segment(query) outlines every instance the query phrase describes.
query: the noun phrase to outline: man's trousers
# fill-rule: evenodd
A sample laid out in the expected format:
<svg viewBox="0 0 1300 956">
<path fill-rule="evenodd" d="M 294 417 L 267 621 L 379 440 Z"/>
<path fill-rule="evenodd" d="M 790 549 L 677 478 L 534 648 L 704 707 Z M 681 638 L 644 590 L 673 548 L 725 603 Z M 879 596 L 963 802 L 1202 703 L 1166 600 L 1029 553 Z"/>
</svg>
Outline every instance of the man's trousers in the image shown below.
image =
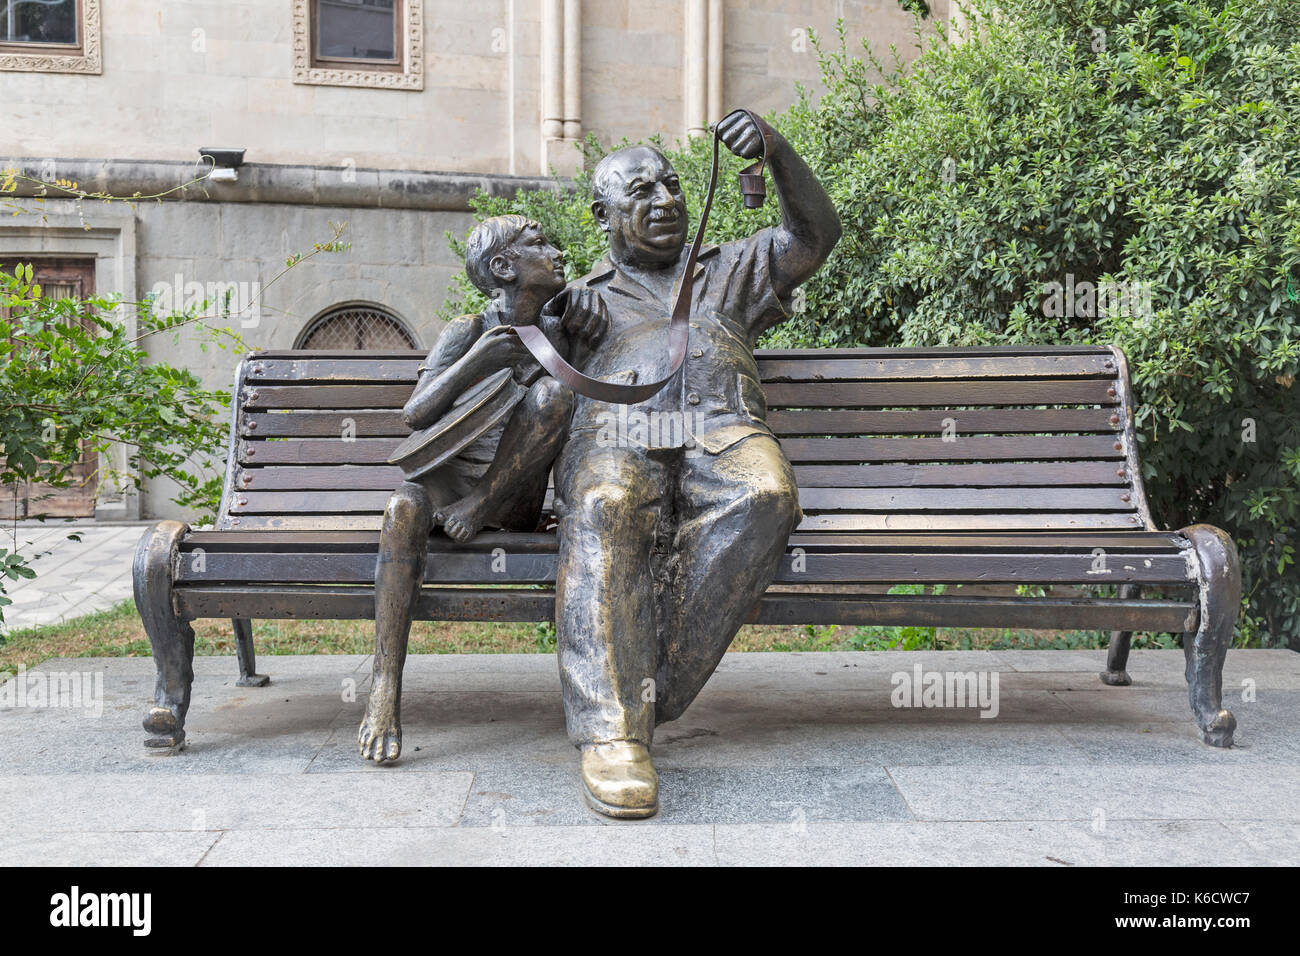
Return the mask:
<svg viewBox="0 0 1300 956">
<path fill-rule="evenodd" d="M 577 746 L 626 739 L 650 745 L 655 724 L 678 718 L 702 688 L 774 576 L 790 536 L 801 517 L 793 471 L 774 437 L 756 433 L 717 454 L 599 445 L 592 434 L 572 434 L 555 467 L 560 540 L 556 592 L 557 647 L 568 733 Z"/>
</svg>

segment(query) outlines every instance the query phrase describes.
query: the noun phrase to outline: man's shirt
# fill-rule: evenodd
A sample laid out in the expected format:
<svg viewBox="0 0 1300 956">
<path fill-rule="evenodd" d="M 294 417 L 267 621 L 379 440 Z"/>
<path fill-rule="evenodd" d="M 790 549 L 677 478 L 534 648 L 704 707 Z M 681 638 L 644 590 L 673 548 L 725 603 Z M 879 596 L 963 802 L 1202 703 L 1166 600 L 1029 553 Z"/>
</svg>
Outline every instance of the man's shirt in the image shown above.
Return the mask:
<svg viewBox="0 0 1300 956">
<path fill-rule="evenodd" d="M 692 296 L 687 353 L 682 366 L 662 390 L 644 402 L 626 408 L 577 395 L 570 434 L 599 433 L 613 426 L 632 443 L 660 449 L 695 445 L 713 455 L 754 434 L 772 434 L 766 423 L 766 406 L 752 350 L 763 332 L 790 317 L 790 297 L 781 298 L 771 284 L 771 265 L 779 252 L 774 246 L 777 230 L 769 227 L 744 240 L 703 247 L 697 260 Z M 574 282 L 571 287 L 598 290 L 609 312 L 609 328 L 594 350 L 578 356 L 580 370 L 592 377 L 628 385 L 661 379 L 669 369 L 668 334 L 674 295 L 665 300 L 604 258 L 590 274 Z M 686 260 L 685 249 L 673 272 L 679 280 Z M 638 427 L 648 420 L 649 429 Z"/>
</svg>

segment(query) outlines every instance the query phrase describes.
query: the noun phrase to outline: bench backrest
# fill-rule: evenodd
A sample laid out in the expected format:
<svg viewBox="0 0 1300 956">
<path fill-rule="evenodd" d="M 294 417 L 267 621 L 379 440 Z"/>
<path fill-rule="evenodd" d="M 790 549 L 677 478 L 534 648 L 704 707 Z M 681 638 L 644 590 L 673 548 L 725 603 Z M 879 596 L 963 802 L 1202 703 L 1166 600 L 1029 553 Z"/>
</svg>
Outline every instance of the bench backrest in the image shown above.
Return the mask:
<svg viewBox="0 0 1300 956">
<path fill-rule="evenodd" d="M 768 422 L 795 468 L 805 520 L 799 530 L 817 532 L 1151 529 L 1138 467 L 1127 368 L 1120 350 L 1101 346 L 807 350 L 761 350 L 756 355 L 769 407 Z M 387 498 L 402 476 L 386 459 L 407 433 L 399 412 L 410 395 L 423 352 L 264 351 L 250 354 L 237 371 L 230 460 L 217 528 L 228 530 L 377 530 Z"/>
</svg>

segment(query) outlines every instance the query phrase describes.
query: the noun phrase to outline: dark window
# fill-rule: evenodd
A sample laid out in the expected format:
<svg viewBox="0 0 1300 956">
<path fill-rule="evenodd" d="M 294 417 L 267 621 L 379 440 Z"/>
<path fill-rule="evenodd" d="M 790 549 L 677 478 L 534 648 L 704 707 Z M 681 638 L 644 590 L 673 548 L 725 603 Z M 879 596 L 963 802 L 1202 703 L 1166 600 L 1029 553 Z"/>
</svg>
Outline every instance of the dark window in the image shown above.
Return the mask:
<svg viewBox="0 0 1300 956">
<path fill-rule="evenodd" d="M 315 0 L 312 6 L 313 50 L 314 65 L 332 68 L 401 70 L 401 0 Z"/>
<path fill-rule="evenodd" d="M 296 348 L 330 350 L 403 350 L 417 348 L 413 337 L 398 319 L 380 307 L 368 305 L 345 305 L 330 310 L 313 321 L 300 337 Z"/>
<path fill-rule="evenodd" d="M 79 0 L 0 0 L 0 44 L 21 44 L 52 45 L 78 47 L 80 43 L 79 18 Z"/>
</svg>

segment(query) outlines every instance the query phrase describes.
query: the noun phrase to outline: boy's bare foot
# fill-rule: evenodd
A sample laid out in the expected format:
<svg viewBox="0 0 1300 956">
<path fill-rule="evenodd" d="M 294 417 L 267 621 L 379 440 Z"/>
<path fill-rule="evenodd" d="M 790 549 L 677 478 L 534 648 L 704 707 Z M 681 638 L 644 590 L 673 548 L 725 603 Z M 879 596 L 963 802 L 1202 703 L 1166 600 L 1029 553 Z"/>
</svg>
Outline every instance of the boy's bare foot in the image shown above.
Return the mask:
<svg viewBox="0 0 1300 956">
<path fill-rule="evenodd" d="M 368 699 L 366 712 L 358 732 L 359 751 L 363 759 L 371 759 L 379 763 L 399 758 L 401 751 L 401 728 L 393 695 L 372 689 Z"/>
<path fill-rule="evenodd" d="M 484 497 L 472 493 L 457 501 L 439 509 L 436 518 L 442 525 L 447 534 L 458 543 L 465 543 L 472 539 L 481 529 L 487 517 L 487 503 Z"/>
</svg>

